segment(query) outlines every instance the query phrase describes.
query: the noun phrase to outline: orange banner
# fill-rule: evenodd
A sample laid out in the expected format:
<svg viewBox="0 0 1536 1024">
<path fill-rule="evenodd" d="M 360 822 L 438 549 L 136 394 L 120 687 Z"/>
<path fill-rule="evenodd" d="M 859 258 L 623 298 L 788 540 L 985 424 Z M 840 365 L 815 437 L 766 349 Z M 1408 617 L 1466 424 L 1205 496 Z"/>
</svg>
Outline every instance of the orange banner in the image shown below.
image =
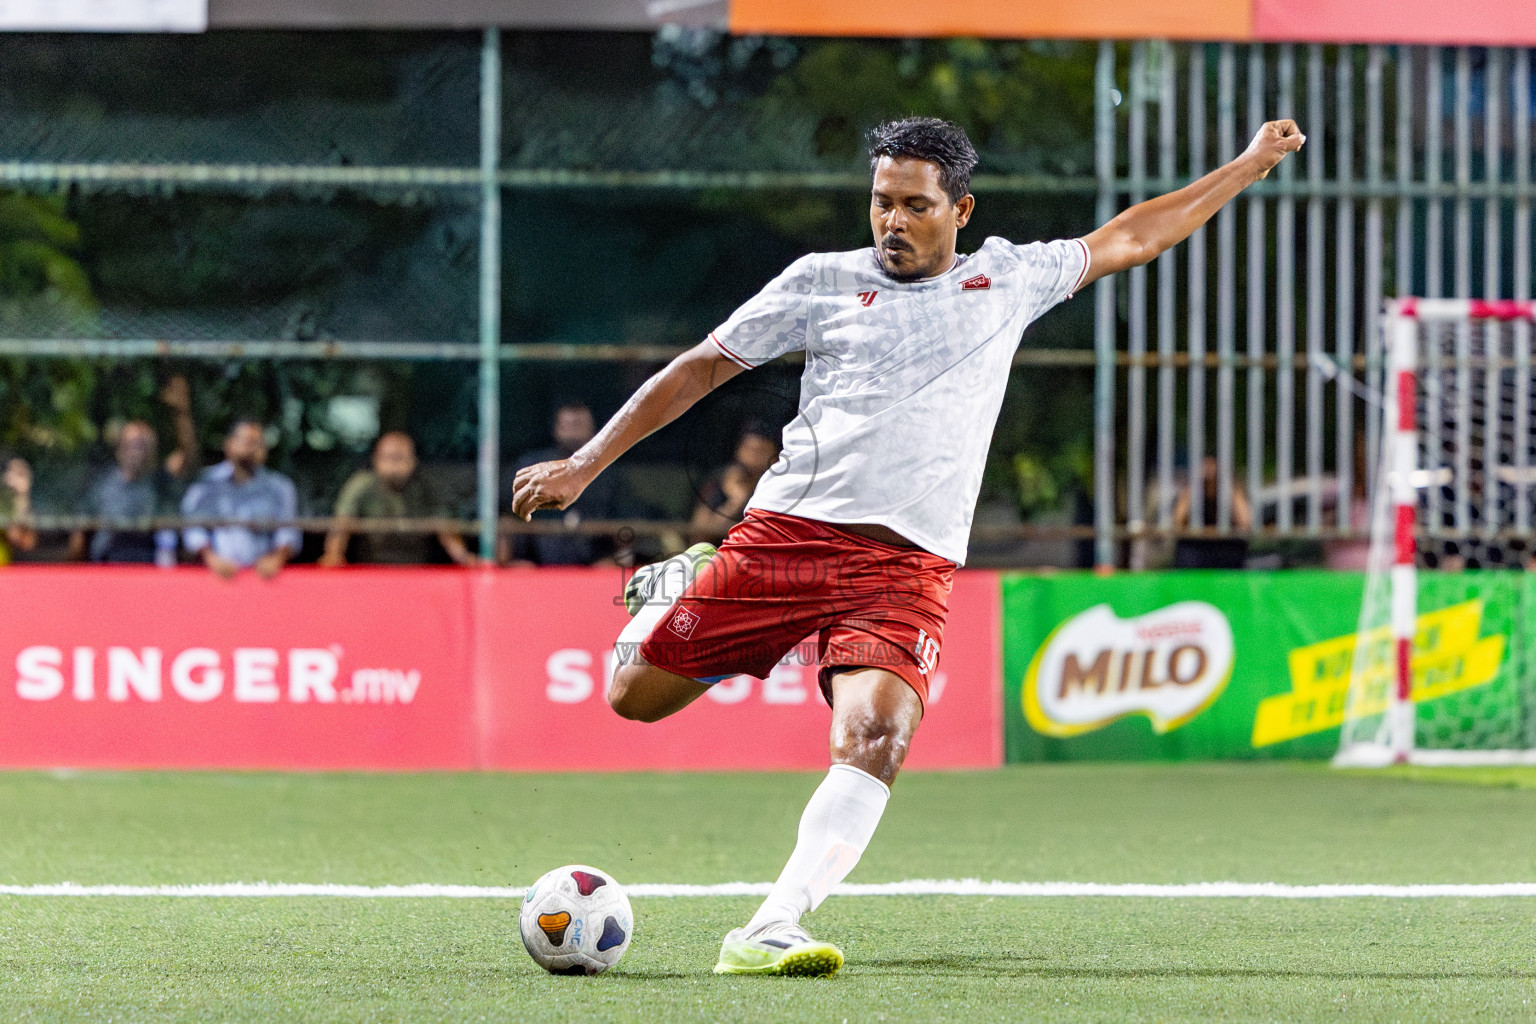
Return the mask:
<svg viewBox="0 0 1536 1024">
<path fill-rule="evenodd" d="M 1021 0 L 843 0 L 731 0 L 730 28 L 735 33 L 756 34 L 897 37 L 973 36 L 999 38 L 1147 38 L 1207 40 L 1246 39 L 1252 36 L 1251 0 L 1186 0 L 1172 4 L 1163 0 L 1082 0 L 1072 3 Z"/>
<path fill-rule="evenodd" d="M 1069 4 L 1022 0 L 820 0 L 730 0 L 730 29 L 741 34 L 877 37 L 944 37 L 1299 41 L 1503 46 L 1536 45 L 1536 0 L 1479 0 L 1471 5 L 1448 3 L 1443 0 L 1084 0 Z"/>
</svg>

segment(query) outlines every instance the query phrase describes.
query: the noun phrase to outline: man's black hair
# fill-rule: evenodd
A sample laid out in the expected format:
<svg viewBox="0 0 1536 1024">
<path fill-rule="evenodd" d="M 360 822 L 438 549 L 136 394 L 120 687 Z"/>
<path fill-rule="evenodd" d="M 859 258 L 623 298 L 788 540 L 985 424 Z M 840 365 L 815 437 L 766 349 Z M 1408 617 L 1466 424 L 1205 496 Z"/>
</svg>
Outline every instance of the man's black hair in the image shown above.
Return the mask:
<svg viewBox="0 0 1536 1024">
<path fill-rule="evenodd" d="M 901 120 L 883 123 L 869 132 L 868 139 L 872 175 L 881 157 L 920 159 L 933 163 L 939 168 L 941 185 L 952 204 L 968 194 L 971 174 L 978 162 L 978 155 L 963 129 L 949 121 L 928 117 L 909 117 Z"/>
<path fill-rule="evenodd" d="M 551 422 L 557 421 L 561 413 L 570 410 L 591 413 L 591 408 L 587 402 L 579 398 L 572 397 L 561 400 L 555 405 L 551 415 Z"/>
<path fill-rule="evenodd" d="M 415 441 L 408 431 L 396 429 L 382 430 L 374 439 L 370 448 L 370 454 L 377 454 L 379 448 L 383 440 L 390 436 L 399 436 L 404 437 L 411 445 L 414 452 L 415 446 Z"/>
<path fill-rule="evenodd" d="M 260 418 L 253 416 L 239 416 L 231 422 L 225 435 L 226 440 L 231 437 L 243 426 L 252 426 L 260 432 L 265 433 L 266 425 Z"/>
<path fill-rule="evenodd" d="M 765 439 L 778 446 L 781 432 L 774 430 L 766 421 L 759 419 L 751 419 L 744 424 L 738 433 L 737 444 L 749 437 L 757 437 Z"/>
</svg>

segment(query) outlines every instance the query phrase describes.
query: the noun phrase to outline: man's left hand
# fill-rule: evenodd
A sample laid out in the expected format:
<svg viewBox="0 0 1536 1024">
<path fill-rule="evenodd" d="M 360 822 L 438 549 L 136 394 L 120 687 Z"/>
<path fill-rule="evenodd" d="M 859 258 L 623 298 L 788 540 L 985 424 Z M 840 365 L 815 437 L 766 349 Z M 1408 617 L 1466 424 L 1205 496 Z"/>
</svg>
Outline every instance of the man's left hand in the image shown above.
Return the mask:
<svg viewBox="0 0 1536 1024">
<path fill-rule="evenodd" d="M 160 401 L 173 411 L 179 413 L 191 413 L 191 401 L 190 388 L 186 377 L 181 374 L 175 374 L 169 378 L 159 394 Z"/>
<path fill-rule="evenodd" d="M 1258 166 L 1258 178 L 1262 179 L 1290 153 L 1298 151 L 1306 141 L 1294 119 L 1284 119 L 1264 123 L 1245 151 L 1244 156 L 1254 159 Z"/>
</svg>

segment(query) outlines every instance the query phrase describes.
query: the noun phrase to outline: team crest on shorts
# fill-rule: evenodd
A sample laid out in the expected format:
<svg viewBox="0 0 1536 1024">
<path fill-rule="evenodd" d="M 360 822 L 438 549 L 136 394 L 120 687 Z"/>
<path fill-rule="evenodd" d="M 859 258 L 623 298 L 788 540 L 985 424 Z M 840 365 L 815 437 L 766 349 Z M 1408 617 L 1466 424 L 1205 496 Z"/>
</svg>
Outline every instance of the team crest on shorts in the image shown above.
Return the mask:
<svg viewBox="0 0 1536 1024">
<path fill-rule="evenodd" d="M 669 623 L 669 628 L 675 633 L 684 639 L 689 639 L 700 621 L 700 616 L 683 607 L 678 607 L 674 612 Z"/>
</svg>

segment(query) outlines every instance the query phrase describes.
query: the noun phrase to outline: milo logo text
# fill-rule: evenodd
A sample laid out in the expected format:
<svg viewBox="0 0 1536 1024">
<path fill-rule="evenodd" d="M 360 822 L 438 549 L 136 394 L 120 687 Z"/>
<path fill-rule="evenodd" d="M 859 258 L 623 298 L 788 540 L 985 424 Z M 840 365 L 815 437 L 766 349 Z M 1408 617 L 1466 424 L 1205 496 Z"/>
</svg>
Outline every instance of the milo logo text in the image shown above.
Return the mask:
<svg viewBox="0 0 1536 1024">
<path fill-rule="evenodd" d="M 1234 661 L 1234 646 L 1230 624 L 1220 610 L 1206 603 L 1187 600 L 1135 618 L 1120 619 L 1107 603 L 1087 610 L 1062 623 L 1036 652 L 1024 680 L 1023 701 L 1026 719 L 1038 733 L 1066 738 L 1091 731 L 1129 714 L 1145 714 L 1157 733 L 1166 732 L 1188 722 L 1213 702 L 1229 681 Z"/>
</svg>

